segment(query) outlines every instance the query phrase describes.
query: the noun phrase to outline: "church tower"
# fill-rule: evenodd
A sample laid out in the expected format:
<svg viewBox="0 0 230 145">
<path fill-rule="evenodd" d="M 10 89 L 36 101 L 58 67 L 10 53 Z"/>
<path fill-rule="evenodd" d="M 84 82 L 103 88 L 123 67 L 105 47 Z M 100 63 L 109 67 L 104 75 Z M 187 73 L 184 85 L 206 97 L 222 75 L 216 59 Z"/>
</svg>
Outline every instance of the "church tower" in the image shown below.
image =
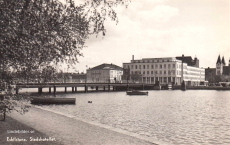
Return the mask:
<svg viewBox="0 0 230 145">
<path fill-rule="evenodd" d="M 222 61 L 221 60 L 220 56 L 219 54 L 216 64 L 216 75 L 222 75 L 223 73 L 223 63 L 221 62 L 224 61 L 224 56 L 222 59 Z M 224 62 L 224 63 L 225 63 L 226 62 Z"/>
<path fill-rule="evenodd" d="M 222 59 L 222 63 L 224 67 L 226 65 L 225 60 L 223 55 Z"/>
</svg>

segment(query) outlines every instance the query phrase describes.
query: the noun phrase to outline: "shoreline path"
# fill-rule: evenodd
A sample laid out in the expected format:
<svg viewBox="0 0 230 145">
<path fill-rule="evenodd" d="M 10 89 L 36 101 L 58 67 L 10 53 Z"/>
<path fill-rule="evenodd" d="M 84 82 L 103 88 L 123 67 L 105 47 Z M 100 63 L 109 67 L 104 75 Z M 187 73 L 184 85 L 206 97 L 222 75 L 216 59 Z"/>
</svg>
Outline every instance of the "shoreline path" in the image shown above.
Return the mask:
<svg viewBox="0 0 230 145">
<path fill-rule="evenodd" d="M 38 143 L 49 144 L 53 144 L 74 145 L 157 145 L 151 141 L 150 141 L 135 135 L 136 134 L 129 134 L 125 131 L 117 130 L 113 128 L 102 126 L 92 123 L 83 121 L 73 116 L 68 116 L 64 114 L 48 111 L 50 110 L 45 110 L 40 107 L 35 107 L 31 106 L 29 110 L 26 114 L 22 115 L 16 112 L 13 112 L 7 115 L 5 122 L 11 122 L 13 127 L 21 124 L 28 128 L 22 130 L 33 129 L 38 134 L 34 134 L 33 137 L 40 137 L 40 136 L 48 138 L 50 137 L 56 139 L 56 141 L 47 141 L 45 142 L 43 141 Z M 39 144 L 36 142 L 29 142 L 29 144 Z M 31 136 L 28 134 L 22 134 L 26 137 Z M 11 131 L 15 129 L 11 127 Z M 18 143 L 17 141 L 13 143 Z"/>
</svg>

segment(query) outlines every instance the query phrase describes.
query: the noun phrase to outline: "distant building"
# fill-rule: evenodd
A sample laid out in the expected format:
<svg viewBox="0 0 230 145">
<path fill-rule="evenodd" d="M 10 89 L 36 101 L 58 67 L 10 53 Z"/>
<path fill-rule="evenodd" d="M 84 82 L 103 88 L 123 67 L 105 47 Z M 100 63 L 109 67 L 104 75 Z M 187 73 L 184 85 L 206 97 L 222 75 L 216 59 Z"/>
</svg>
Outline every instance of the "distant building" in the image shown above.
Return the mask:
<svg viewBox="0 0 230 145">
<path fill-rule="evenodd" d="M 229 64 L 227 67 L 226 65 L 224 57 L 223 56 L 221 61 L 220 56 L 219 54 L 216 65 L 216 75 L 230 75 L 230 61 L 229 59 Z"/>
<path fill-rule="evenodd" d="M 87 69 L 87 82 L 95 82 L 108 83 L 121 82 L 122 80 L 121 78 L 123 74 L 123 68 L 113 64 L 108 64 L 104 63 L 104 64 L 99 65 L 95 67 Z"/>
<path fill-rule="evenodd" d="M 191 56 L 186 56 L 182 57 L 176 57 L 177 60 L 181 60 L 181 62 L 183 58 L 183 62 L 186 63 L 187 63 L 188 66 L 196 67 L 199 68 L 199 58 L 198 60 L 195 56 L 195 60 L 194 58 L 193 60 Z"/>
<path fill-rule="evenodd" d="M 220 81 L 224 81 L 228 80 L 228 79 L 230 76 L 230 61 L 229 59 L 229 64 L 226 66 L 225 60 L 223 56 L 221 60 L 220 54 L 217 59 L 216 66 L 216 68 L 209 68 L 209 67 L 205 69 L 205 80 L 209 81 L 211 83 L 216 83 Z"/>
<path fill-rule="evenodd" d="M 201 68 L 199 68 L 199 61 L 197 58 L 193 59 L 189 56 L 186 56 L 182 55 L 182 57 L 176 57 L 154 58 L 145 58 L 138 60 L 134 60 L 134 55 L 130 63 L 123 63 L 123 66 L 124 70 L 128 70 L 124 73 L 126 76 L 125 78 L 133 82 L 154 83 L 159 82 L 162 84 L 172 83 L 177 84 L 181 84 L 183 80 L 189 85 L 199 85 L 200 83 L 205 81 L 205 69 Z"/>
<path fill-rule="evenodd" d="M 215 80 L 216 72 L 216 68 L 209 68 L 205 69 L 205 80 L 209 82 L 210 83 L 215 83 L 216 81 Z"/>
</svg>

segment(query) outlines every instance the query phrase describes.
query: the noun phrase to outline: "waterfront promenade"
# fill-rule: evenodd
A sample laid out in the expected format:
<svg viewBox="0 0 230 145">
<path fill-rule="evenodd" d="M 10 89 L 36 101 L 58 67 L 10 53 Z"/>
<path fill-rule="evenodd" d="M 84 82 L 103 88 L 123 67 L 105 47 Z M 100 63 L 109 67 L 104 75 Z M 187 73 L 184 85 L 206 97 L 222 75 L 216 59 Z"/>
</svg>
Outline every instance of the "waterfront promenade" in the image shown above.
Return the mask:
<svg viewBox="0 0 230 145">
<path fill-rule="evenodd" d="M 59 114 L 44 110 L 39 108 L 31 107 L 28 113 L 24 115 L 20 115 L 19 113 L 14 112 L 8 115 L 7 116 L 5 124 L 10 123 L 14 126 L 9 129 L 17 129 L 20 125 L 22 130 L 25 126 L 25 130 L 33 128 L 39 137 L 42 136 L 55 138 L 57 140 L 54 142 L 50 141 L 45 143 L 51 144 L 54 143 L 68 145 L 94 145 L 98 144 L 105 145 L 142 145 L 140 144 L 147 145 L 155 145 L 155 144 L 146 140 L 136 137 L 133 135 L 128 135 L 124 133 L 107 128 L 95 125 L 95 124 L 88 123 L 79 120 L 72 116 L 68 116 Z M 26 134 L 23 136 L 28 138 L 29 134 Z M 35 144 L 38 142 L 31 142 L 28 144 Z M 3 137 L 7 137 L 4 134 Z"/>
</svg>

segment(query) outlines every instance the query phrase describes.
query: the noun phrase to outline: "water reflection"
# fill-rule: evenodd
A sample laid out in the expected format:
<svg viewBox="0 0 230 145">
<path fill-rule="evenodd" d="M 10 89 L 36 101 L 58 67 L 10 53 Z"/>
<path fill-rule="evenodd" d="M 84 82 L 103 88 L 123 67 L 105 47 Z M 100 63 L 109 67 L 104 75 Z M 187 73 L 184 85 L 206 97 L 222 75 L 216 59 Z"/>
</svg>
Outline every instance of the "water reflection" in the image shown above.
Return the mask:
<svg viewBox="0 0 230 145">
<path fill-rule="evenodd" d="M 57 94 L 57 97 L 76 97 L 76 105 L 57 105 L 44 106 L 42 107 L 70 114 L 80 118 L 118 128 L 142 135 L 149 138 L 156 138 L 160 141 L 172 144 L 226 144 L 230 144 L 230 100 L 229 91 L 221 91 L 203 90 L 193 91 L 195 90 L 181 91 L 150 91 L 148 96 L 127 96 L 125 92 L 108 92 L 68 94 Z M 88 103 L 88 101 L 92 101 L 92 103 Z"/>
</svg>

